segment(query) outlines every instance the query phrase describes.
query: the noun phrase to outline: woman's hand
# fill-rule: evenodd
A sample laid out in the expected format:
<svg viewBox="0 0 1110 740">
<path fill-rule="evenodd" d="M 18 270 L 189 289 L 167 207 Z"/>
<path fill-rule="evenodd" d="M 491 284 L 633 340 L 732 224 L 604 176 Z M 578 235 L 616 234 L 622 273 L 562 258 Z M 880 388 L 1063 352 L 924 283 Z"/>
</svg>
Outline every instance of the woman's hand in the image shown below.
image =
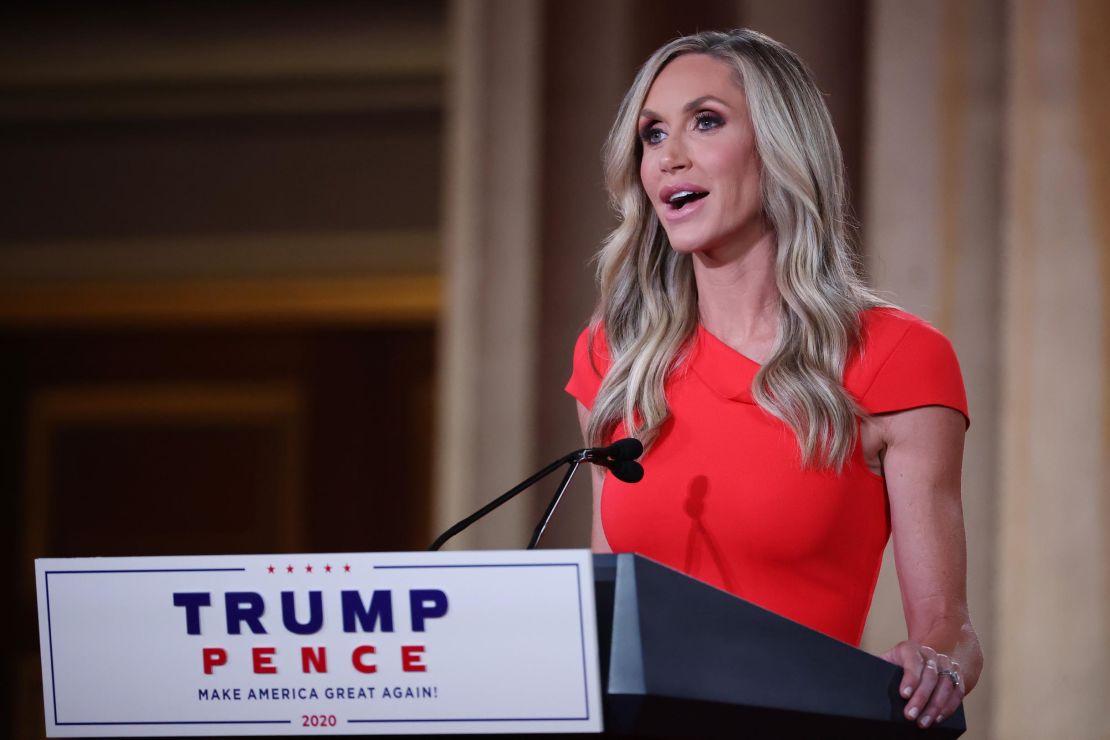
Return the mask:
<svg viewBox="0 0 1110 740">
<path fill-rule="evenodd" d="M 903 668 L 904 672 L 899 691 L 900 695 L 908 700 L 904 712 L 905 717 L 923 728 L 939 723 L 953 714 L 963 700 L 965 687 L 958 662 L 948 656 L 914 640 L 905 640 L 882 654 L 882 658 Z"/>
</svg>

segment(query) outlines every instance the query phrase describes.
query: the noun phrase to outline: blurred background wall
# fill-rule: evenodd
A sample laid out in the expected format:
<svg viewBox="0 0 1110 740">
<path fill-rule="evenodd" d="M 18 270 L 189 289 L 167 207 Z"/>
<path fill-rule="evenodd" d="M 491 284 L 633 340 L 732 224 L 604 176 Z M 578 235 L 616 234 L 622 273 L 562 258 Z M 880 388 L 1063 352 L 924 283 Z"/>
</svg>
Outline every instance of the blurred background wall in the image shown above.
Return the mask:
<svg viewBox="0 0 1110 740">
<path fill-rule="evenodd" d="M 827 97 L 844 149 L 871 282 L 951 336 L 961 357 L 972 409 L 964 475 L 971 608 L 988 656 L 983 682 L 967 703 L 971 738 L 1110 738 L 1110 571 L 1107 463 L 1110 444 L 1110 236 L 1110 71 L 1110 6 L 1100 0 L 721 0 L 677 4 L 651 0 L 409 0 L 404 2 L 50 2 L 0 13 L 0 533 L 15 592 L 17 631 L 3 646 L 3 716 L 13 737 L 41 737 L 41 696 L 31 560 L 43 556 L 420 549 L 440 530 L 580 441 L 573 403 L 563 392 L 574 339 L 589 318 L 594 299 L 591 257 L 612 224 L 601 182 L 599 148 L 635 67 L 663 40 L 700 29 L 750 26 L 782 40 L 808 61 Z M 545 501 L 519 499 L 462 537 L 455 547 L 520 547 Z M 896 579 L 886 564 L 863 646 L 879 652 L 905 636 Z M 549 529 L 547 546 L 587 545 L 590 495 L 583 475 Z"/>
</svg>

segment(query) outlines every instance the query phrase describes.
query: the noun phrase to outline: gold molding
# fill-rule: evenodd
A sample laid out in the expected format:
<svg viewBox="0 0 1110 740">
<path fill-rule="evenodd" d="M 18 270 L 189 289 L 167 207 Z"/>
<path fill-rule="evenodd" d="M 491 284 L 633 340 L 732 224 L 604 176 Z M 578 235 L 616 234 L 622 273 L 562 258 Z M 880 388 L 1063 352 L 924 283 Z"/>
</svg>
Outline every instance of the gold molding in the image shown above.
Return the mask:
<svg viewBox="0 0 1110 740">
<path fill-rule="evenodd" d="M 435 228 L 327 230 L 314 231 L 155 235 L 124 237 L 84 237 L 54 240 L 3 241 L 0 245 L 0 286 L 24 283 L 88 283 L 200 279 L 289 278 L 304 279 L 346 276 L 377 277 L 435 274 L 439 271 L 441 239 Z"/>
<path fill-rule="evenodd" d="M 52 282 L 0 285 L 0 329 L 23 328 L 221 325 L 420 325 L 436 323 L 441 307 L 441 278 L 435 274 L 352 278 L 194 279 L 147 281 Z"/>
</svg>

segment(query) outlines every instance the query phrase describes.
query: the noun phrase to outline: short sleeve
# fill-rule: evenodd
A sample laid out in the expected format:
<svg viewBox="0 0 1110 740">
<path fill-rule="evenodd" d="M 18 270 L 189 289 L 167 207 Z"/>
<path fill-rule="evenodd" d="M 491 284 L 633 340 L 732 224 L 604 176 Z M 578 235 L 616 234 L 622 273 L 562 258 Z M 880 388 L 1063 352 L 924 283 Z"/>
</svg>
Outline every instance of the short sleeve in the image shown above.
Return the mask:
<svg viewBox="0 0 1110 740">
<path fill-rule="evenodd" d="M 566 392 L 583 404 L 587 409 L 592 407 L 604 375 L 608 368 L 609 362 L 607 346 L 603 329 L 599 327 L 594 333 L 592 340 L 592 348 L 589 328 L 582 331 L 578 338 L 574 349 L 572 374 L 565 388 Z"/>
<path fill-rule="evenodd" d="M 861 406 L 869 413 L 878 414 L 928 406 L 943 406 L 958 410 L 970 424 L 966 393 L 956 353 L 948 339 L 931 325 L 907 314 L 902 314 L 906 319 L 897 322 L 904 331 L 898 336 L 892 336 L 887 349 L 880 346 L 886 343 L 879 339 L 879 352 L 868 359 L 873 363 L 873 374 L 866 389 L 860 397 Z"/>
</svg>

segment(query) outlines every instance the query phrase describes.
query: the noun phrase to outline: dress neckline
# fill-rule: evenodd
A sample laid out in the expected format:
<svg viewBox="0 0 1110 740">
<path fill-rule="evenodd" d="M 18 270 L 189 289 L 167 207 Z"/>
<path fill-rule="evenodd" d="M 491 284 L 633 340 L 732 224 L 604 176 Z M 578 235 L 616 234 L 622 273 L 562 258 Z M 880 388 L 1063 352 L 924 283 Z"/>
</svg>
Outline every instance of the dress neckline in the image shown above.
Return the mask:
<svg viewBox="0 0 1110 740">
<path fill-rule="evenodd" d="M 699 323 L 697 329 L 696 340 L 690 363 L 693 372 L 717 394 L 727 399 L 750 403 L 755 403 L 751 391 L 752 382 L 761 365 L 749 357 L 739 352 L 708 331 Z"/>
<path fill-rule="evenodd" d="M 724 398 L 754 404 L 754 399 L 751 392 L 752 383 L 762 364 L 734 349 L 698 323 L 693 350 L 690 360 L 690 367 L 713 391 Z M 898 309 L 883 307 L 872 307 L 861 312 L 861 346 L 866 342 L 865 338 L 872 325 L 883 315 L 900 313 Z M 844 371 L 844 386 L 850 389 L 854 387 L 853 379 L 861 370 L 861 347 L 856 347 L 849 352 Z"/>
</svg>

